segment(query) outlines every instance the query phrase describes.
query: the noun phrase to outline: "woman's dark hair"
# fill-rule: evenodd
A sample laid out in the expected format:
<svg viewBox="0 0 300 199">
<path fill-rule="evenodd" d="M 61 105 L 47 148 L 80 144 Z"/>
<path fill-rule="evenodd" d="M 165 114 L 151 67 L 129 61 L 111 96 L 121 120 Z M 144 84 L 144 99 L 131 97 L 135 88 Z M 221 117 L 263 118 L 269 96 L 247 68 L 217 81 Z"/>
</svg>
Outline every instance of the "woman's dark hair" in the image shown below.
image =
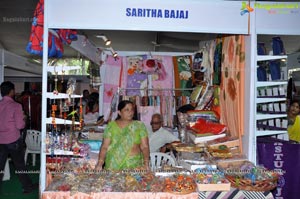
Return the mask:
<svg viewBox="0 0 300 199">
<path fill-rule="evenodd" d="M 300 101 L 298 100 L 292 100 L 289 105 L 289 108 L 292 104 L 297 103 L 300 107 Z"/>
<path fill-rule="evenodd" d="M 15 88 L 14 84 L 13 83 L 9 81 L 6 81 L 2 83 L 1 86 L 1 96 L 3 97 L 9 94 L 11 90 L 14 90 Z"/>
<path fill-rule="evenodd" d="M 88 107 L 89 112 L 93 112 L 94 106 L 96 103 L 96 102 L 93 98 L 89 98 L 91 99 L 89 100 L 87 105 Z"/>
<path fill-rule="evenodd" d="M 89 90 L 85 89 L 84 91 L 83 89 L 83 94 L 89 94 Z"/>
<path fill-rule="evenodd" d="M 128 100 L 123 100 L 121 101 L 120 101 L 118 105 L 117 110 L 120 111 L 128 104 L 130 104 L 134 105 L 133 102 L 132 102 Z M 118 115 L 116 119 L 117 120 L 121 118 L 119 114 Z"/>
<path fill-rule="evenodd" d="M 94 92 L 90 94 L 89 97 L 88 103 L 87 105 L 90 112 L 93 112 L 94 105 L 97 104 L 98 104 L 99 98 L 99 93 L 95 92 Z"/>
<path fill-rule="evenodd" d="M 95 92 L 92 92 L 89 96 L 90 100 L 92 97 L 93 100 L 97 102 L 99 99 L 99 93 Z"/>
</svg>

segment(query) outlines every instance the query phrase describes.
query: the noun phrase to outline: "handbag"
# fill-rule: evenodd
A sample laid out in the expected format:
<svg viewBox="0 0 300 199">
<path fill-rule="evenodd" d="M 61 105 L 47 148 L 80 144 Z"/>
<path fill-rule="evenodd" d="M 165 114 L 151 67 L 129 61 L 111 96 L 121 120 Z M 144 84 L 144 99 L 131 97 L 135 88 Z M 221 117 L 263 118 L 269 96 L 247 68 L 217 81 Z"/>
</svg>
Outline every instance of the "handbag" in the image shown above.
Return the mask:
<svg viewBox="0 0 300 199">
<path fill-rule="evenodd" d="M 269 67 L 272 81 L 273 80 L 280 80 L 281 78 L 281 73 L 280 62 L 278 61 L 270 61 L 269 63 Z"/>
<path fill-rule="evenodd" d="M 265 67 L 261 66 L 260 65 L 257 69 L 257 80 L 260 81 L 267 81 L 267 73 Z"/>
<path fill-rule="evenodd" d="M 283 42 L 280 37 L 273 37 L 272 40 L 272 45 L 273 55 L 281 55 L 285 54 L 285 50 L 284 47 Z"/>
<path fill-rule="evenodd" d="M 265 47 L 265 43 L 258 43 L 257 46 L 257 54 L 260 55 L 266 55 L 266 51 L 267 52 Z"/>
</svg>

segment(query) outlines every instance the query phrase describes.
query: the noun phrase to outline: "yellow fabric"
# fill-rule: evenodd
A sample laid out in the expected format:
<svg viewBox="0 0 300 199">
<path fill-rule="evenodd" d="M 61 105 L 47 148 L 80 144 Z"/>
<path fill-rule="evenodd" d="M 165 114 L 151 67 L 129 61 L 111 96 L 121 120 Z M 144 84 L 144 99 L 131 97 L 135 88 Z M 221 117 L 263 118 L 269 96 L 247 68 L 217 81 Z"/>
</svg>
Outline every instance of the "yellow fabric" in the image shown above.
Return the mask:
<svg viewBox="0 0 300 199">
<path fill-rule="evenodd" d="M 300 142 L 300 116 L 297 116 L 293 125 L 288 126 L 288 130 L 287 128 L 289 137 L 290 140 Z"/>
</svg>

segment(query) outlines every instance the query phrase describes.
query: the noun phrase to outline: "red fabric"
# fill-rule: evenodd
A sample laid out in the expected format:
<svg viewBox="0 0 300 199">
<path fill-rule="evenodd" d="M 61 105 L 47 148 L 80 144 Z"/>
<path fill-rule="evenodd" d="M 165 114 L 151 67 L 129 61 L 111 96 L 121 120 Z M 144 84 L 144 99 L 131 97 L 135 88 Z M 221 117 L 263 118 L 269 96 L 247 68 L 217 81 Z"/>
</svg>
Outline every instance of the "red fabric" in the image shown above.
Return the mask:
<svg viewBox="0 0 300 199">
<path fill-rule="evenodd" d="M 57 32 L 60 38 L 63 42 L 65 44 L 71 44 L 71 42 L 76 39 L 77 39 L 77 32 L 76 30 L 64 29 L 59 29 L 61 30 L 57 30 Z"/>
<path fill-rule="evenodd" d="M 222 133 L 226 130 L 226 126 L 222 124 L 217 123 L 209 122 L 206 120 L 202 119 L 198 119 L 195 124 L 190 126 L 190 129 L 194 131 L 197 134 L 205 134 L 209 133 L 217 135 Z"/>
<path fill-rule="evenodd" d="M 31 129 L 40 130 L 41 130 L 41 96 L 39 95 L 30 95 L 30 99 L 31 115 L 30 121 L 31 123 L 30 125 Z M 28 95 L 27 95 L 23 97 L 21 102 L 23 106 L 24 110 L 24 111 L 28 116 L 29 114 L 29 100 Z"/>
<path fill-rule="evenodd" d="M 37 5 L 34 14 L 29 41 L 29 42 L 26 47 L 27 52 L 31 54 L 39 55 L 42 56 L 43 54 L 43 42 L 44 10 L 44 0 L 40 0 Z M 55 35 L 49 32 L 48 43 L 48 56 L 51 57 L 58 57 L 58 58 L 62 57 L 62 55 L 64 51 L 63 47 L 63 43 L 66 44 L 70 44 L 72 41 L 77 39 L 77 31 L 75 30 L 61 29 L 58 30 L 53 30 L 57 33 Z"/>
<path fill-rule="evenodd" d="M 44 1 L 42 0 L 40 0 L 38 3 L 34 12 L 33 22 L 32 22 L 30 38 L 29 37 L 29 42 L 31 45 L 31 47 L 29 43 L 26 49 L 27 51 L 33 54 L 41 54 L 43 49 L 42 43 L 43 41 L 43 34 L 44 16 Z"/>
<path fill-rule="evenodd" d="M 94 111 L 90 111 L 87 105 L 86 108 L 86 114 L 89 113 L 94 113 L 99 112 L 99 107 L 95 110 Z"/>
</svg>

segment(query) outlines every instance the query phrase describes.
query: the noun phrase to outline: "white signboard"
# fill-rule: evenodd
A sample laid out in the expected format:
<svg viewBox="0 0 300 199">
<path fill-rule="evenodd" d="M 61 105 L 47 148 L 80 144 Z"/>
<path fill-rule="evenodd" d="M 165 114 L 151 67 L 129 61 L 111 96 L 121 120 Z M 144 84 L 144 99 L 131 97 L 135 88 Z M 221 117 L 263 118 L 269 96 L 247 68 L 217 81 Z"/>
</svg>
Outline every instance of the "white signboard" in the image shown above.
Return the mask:
<svg viewBox="0 0 300 199">
<path fill-rule="evenodd" d="M 285 35 L 300 35 L 300 2 L 288 2 L 290 3 L 284 2 L 255 2 L 252 6 L 256 15 L 256 34 L 270 34 L 274 35 L 278 34 Z"/>
<path fill-rule="evenodd" d="M 189 32 L 218 33 L 228 33 L 247 34 L 248 30 L 248 15 L 241 15 L 242 2 L 232 1 L 218 1 L 174 0 L 170 1 L 152 0 L 133 0 L 129 1 L 113 0 L 89 0 L 85 1 L 79 0 L 51 0 L 47 0 L 45 5 L 48 12 L 48 27 L 52 28 L 89 29 L 126 30 L 163 31 Z"/>
</svg>

